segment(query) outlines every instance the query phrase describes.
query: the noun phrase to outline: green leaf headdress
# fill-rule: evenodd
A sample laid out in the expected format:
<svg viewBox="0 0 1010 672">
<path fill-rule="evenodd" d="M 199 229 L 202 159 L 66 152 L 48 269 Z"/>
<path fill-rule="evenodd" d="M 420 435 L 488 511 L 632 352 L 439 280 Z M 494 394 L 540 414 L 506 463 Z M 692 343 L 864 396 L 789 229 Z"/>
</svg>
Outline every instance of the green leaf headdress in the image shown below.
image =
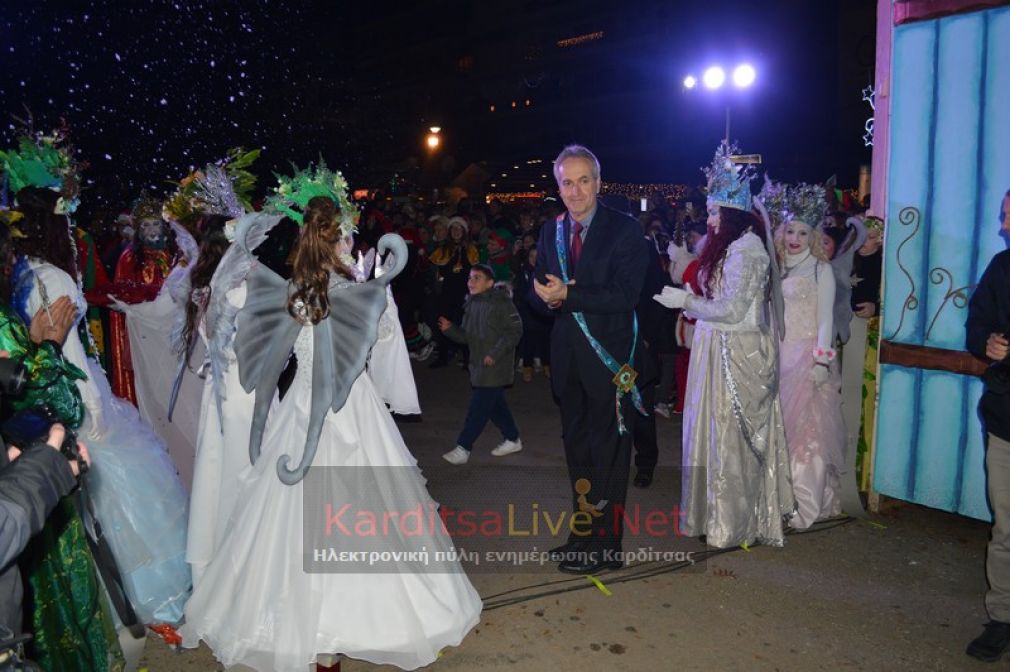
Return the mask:
<svg viewBox="0 0 1010 672">
<path fill-rule="evenodd" d="M 299 224 L 303 223 L 304 211 L 312 197 L 322 196 L 332 199 L 340 209 L 341 231 L 345 236 L 355 233 L 359 214 L 358 210 L 349 199 L 347 182 L 341 173 L 329 170 L 321 158 L 317 166 L 300 170 L 292 163 L 296 173 L 290 178 L 274 174 L 279 182 L 274 194 L 267 199 L 263 209 L 288 216 Z"/>
<path fill-rule="evenodd" d="M 0 165 L 10 192 L 15 193 L 26 187 L 48 188 L 61 193 L 56 208 L 57 214 L 72 214 L 79 204 L 79 173 L 83 167 L 73 156 L 73 149 L 69 142 L 67 129 L 62 126 L 49 135 L 33 132 L 28 127 L 19 138 L 17 148 L 0 152 Z"/>
</svg>

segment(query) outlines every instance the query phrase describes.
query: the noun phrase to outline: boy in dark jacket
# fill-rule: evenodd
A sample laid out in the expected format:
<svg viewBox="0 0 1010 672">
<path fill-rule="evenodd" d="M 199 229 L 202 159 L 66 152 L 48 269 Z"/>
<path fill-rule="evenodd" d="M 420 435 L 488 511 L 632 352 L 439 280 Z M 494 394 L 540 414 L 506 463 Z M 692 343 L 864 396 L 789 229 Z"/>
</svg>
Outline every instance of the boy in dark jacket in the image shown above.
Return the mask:
<svg viewBox="0 0 1010 672">
<path fill-rule="evenodd" d="M 522 334 L 522 322 L 511 300 L 505 292 L 495 289 L 494 271 L 488 265 L 478 264 L 471 268 L 468 281 L 469 296 L 466 304 L 461 326 L 453 324 L 445 317 L 439 317 L 438 326 L 449 339 L 468 346 L 470 354 L 469 366 L 472 393 L 466 417 L 455 448 L 442 456 L 452 464 L 461 465 L 468 461 L 473 443 L 481 433 L 489 419 L 502 433 L 504 441 L 490 452 L 495 456 L 503 456 L 520 451 L 522 446 L 518 431 L 504 395 L 504 388 L 513 383 L 515 370 L 514 353 Z"/>
</svg>

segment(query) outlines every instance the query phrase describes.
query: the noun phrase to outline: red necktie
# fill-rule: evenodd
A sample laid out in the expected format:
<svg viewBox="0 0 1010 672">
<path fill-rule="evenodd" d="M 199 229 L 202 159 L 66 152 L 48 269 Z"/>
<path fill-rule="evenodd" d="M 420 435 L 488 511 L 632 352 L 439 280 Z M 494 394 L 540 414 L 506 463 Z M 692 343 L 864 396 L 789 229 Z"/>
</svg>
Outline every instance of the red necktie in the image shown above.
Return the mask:
<svg viewBox="0 0 1010 672">
<path fill-rule="evenodd" d="M 571 259 L 571 272 L 573 275 L 582 250 L 583 243 L 582 236 L 583 226 L 579 221 L 574 221 L 573 226 L 573 234 L 570 253 Z"/>
</svg>

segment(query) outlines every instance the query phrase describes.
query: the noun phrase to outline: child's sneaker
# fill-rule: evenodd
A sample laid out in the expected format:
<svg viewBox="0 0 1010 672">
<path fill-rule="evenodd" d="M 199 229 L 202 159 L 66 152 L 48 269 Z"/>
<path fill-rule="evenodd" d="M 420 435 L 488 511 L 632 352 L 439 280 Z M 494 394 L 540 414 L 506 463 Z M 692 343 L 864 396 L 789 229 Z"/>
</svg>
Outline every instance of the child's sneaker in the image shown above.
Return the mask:
<svg viewBox="0 0 1010 672">
<path fill-rule="evenodd" d="M 457 445 L 454 449 L 444 454 L 442 458 L 454 465 L 461 465 L 466 464 L 470 456 L 470 452 L 462 447 Z"/>
<path fill-rule="evenodd" d="M 659 415 L 667 419 L 671 418 L 671 408 L 670 404 L 662 403 L 657 403 L 654 408 L 654 412 Z"/>
<path fill-rule="evenodd" d="M 517 439 L 514 441 L 505 440 L 494 449 L 491 452 L 492 455 L 498 457 L 518 452 L 522 450 L 522 444 L 521 439 Z"/>
</svg>

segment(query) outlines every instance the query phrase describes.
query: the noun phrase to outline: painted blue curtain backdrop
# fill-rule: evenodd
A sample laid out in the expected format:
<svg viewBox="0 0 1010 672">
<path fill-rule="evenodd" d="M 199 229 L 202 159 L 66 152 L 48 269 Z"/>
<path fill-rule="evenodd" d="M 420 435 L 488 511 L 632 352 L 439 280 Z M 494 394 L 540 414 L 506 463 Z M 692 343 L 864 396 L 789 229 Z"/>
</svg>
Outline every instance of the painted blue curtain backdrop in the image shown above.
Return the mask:
<svg viewBox="0 0 1010 672">
<path fill-rule="evenodd" d="M 967 300 L 991 257 L 1006 246 L 998 234 L 998 216 L 1003 194 L 1010 188 L 1010 8 L 1000 8 L 896 27 L 893 44 L 889 171 L 885 256 L 882 340 L 964 351 Z M 874 488 L 882 494 L 986 520 L 990 517 L 985 495 L 984 438 L 976 409 L 983 385 L 974 377 L 886 365 L 881 366 L 874 480 Z"/>
</svg>

